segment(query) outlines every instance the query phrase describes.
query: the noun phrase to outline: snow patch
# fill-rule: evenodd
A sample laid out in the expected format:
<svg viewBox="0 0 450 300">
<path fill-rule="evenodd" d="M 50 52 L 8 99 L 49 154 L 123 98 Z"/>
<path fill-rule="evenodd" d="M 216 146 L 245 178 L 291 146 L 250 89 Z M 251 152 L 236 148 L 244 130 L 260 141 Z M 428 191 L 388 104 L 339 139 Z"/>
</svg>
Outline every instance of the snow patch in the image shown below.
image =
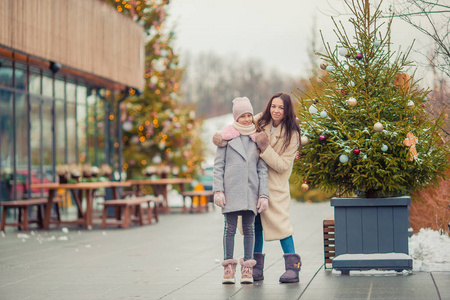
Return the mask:
<svg viewBox="0 0 450 300">
<path fill-rule="evenodd" d="M 442 235 L 437 231 L 427 228 L 422 228 L 418 233 L 412 236 L 409 240 L 409 252 L 414 261 L 413 264 L 413 270 L 416 271 L 432 272 L 439 271 L 450 271 L 450 237 L 447 235 Z"/>
<path fill-rule="evenodd" d="M 337 261 L 340 260 L 383 260 L 390 259 L 394 260 L 399 259 L 411 259 L 407 254 L 401 253 L 395 253 L 391 252 L 393 253 L 379 253 L 363 254 L 365 253 L 357 254 L 342 254 L 333 259 Z"/>
</svg>

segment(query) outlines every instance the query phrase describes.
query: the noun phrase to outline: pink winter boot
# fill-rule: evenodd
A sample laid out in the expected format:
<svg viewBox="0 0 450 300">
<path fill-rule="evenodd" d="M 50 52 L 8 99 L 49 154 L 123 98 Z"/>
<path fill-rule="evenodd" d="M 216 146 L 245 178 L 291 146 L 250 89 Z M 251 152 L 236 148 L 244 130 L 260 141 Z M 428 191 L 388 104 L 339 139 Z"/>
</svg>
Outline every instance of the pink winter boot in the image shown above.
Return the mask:
<svg viewBox="0 0 450 300">
<path fill-rule="evenodd" d="M 235 276 L 236 268 L 238 261 L 235 259 L 228 259 L 222 262 L 222 266 L 224 267 L 224 274 L 222 282 L 224 284 L 234 284 L 235 282 Z"/>
<path fill-rule="evenodd" d="M 253 283 L 253 268 L 256 264 L 256 260 L 252 259 L 245 261 L 242 259 L 240 260 L 241 268 L 241 284 L 249 284 Z"/>
</svg>

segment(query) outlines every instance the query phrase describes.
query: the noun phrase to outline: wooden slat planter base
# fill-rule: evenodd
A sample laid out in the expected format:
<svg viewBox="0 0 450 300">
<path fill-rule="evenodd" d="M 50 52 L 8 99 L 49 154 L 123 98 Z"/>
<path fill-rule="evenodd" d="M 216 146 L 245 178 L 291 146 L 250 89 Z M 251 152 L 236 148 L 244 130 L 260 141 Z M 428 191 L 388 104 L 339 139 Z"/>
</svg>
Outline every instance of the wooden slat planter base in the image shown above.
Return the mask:
<svg viewBox="0 0 450 300">
<path fill-rule="evenodd" d="M 328 264 L 331 264 L 333 259 L 335 256 L 335 225 L 334 216 L 331 216 L 323 221 L 323 225 L 324 247 L 324 265 L 325 269 L 333 268 Z"/>
</svg>

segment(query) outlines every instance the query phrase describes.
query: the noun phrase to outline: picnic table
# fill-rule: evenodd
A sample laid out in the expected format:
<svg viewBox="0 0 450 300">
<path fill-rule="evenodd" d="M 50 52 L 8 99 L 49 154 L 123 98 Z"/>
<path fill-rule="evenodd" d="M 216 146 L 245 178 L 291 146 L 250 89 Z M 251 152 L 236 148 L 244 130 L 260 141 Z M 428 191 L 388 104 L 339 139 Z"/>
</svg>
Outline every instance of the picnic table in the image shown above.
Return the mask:
<svg viewBox="0 0 450 300">
<path fill-rule="evenodd" d="M 162 195 L 163 199 L 162 205 L 164 213 L 170 213 L 170 209 L 168 204 L 167 193 L 167 186 L 171 184 L 172 185 L 179 185 L 181 194 L 184 192 L 184 184 L 193 182 L 192 178 L 166 178 L 162 179 L 149 179 L 129 180 L 125 181 L 130 183 L 136 187 L 136 197 L 141 195 L 142 186 L 147 185 L 152 187 L 155 195 L 156 196 Z"/>
<path fill-rule="evenodd" d="M 43 229 L 48 229 L 51 222 L 51 211 L 55 194 L 58 189 L 72 190 L 73 192 L 74 199 L 78 209 L 78 219 L 73 221 L 57 221 L 61 224 L 78 224 L 86 226 L 86 228 L 91 229 L 92 227 L 93 203 L 93 193 L 96 189 L 109 187 L 112 188 L 113 195 L 115 199 L 119 199 L 117 188 L 120 187 L 130 187 L 132 183 L 108 181 L 106 182 L 92 182 L 70 183 L 60 184 L 62 183 L 47 183 L 31 184 L 29 188 L 36 189 L 48 189 L 48 194 L 47 203 L 44 216 L 43 225 Z M 86 209 L 84 212 L 81 205 L 84 198 L 86 201 Z"/>
</svg>

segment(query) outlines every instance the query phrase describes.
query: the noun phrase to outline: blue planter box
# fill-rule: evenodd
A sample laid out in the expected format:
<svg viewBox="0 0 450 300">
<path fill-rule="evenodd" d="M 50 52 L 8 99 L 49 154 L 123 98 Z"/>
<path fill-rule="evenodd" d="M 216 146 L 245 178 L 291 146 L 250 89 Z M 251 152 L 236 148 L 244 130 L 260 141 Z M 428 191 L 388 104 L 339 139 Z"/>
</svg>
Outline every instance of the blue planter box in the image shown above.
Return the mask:
<svg viewBox="0 0 450 300">
<path fill-rule="evenodd" d="M 334 208 L 335 226 L 335 241 L 336 255 L 332 263 L 332 267 L 345 273 L 351 270 L 384 269 L 401 271 L 405 269 L 412 270 L 412 260 L 408 253 L 409 206 L 412 201 L 408 195 L 404 197 L 382 198 L 331 198 L 331 204 Z"/>
</svg>

